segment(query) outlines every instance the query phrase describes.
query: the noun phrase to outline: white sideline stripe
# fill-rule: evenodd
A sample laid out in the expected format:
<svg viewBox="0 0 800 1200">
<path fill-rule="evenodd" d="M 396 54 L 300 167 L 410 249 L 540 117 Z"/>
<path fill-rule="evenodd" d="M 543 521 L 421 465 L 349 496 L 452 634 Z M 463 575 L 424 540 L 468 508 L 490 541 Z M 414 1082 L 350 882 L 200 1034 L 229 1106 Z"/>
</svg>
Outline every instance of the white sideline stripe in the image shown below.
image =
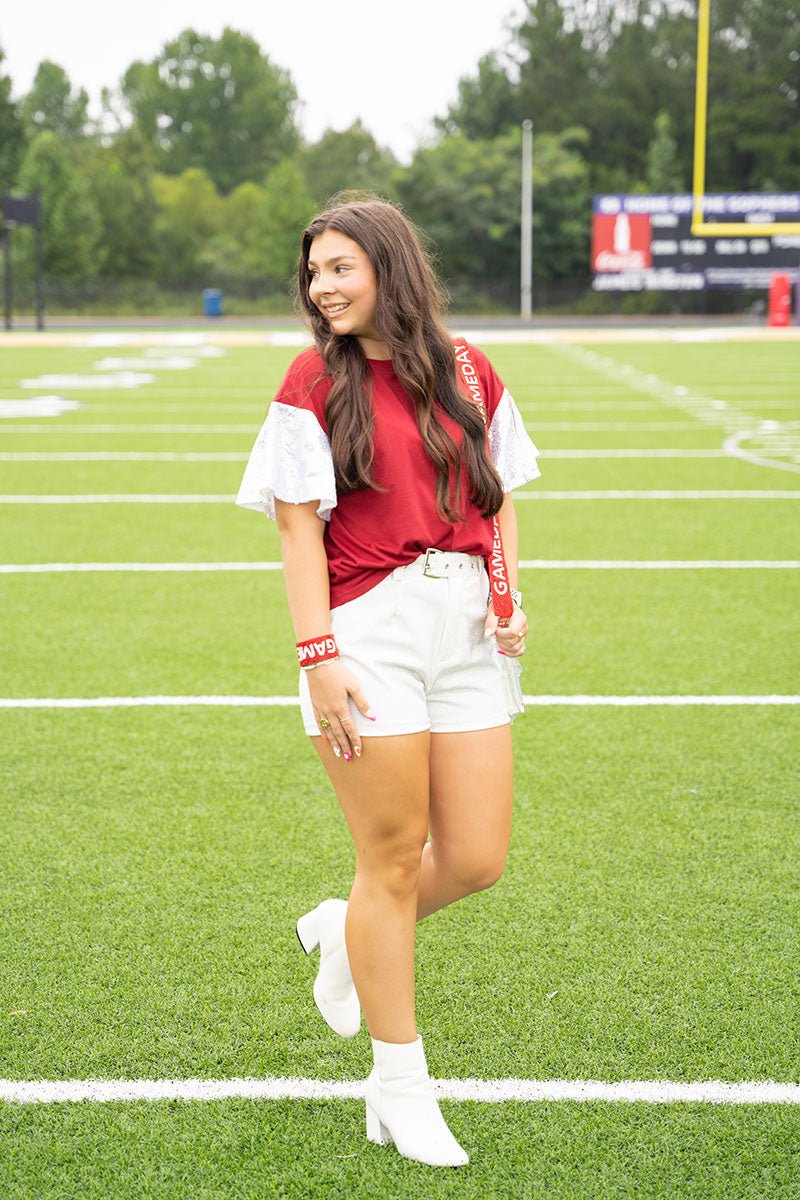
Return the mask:
<svg viewBox="0 0 800 1200">
<path fill-rule="evenodd" d="M 580 501 L 593 500 L 721 500 L 738 499 L 745 500 L 800 499 L 800 488 L 788 490 L 741 489 L 703 490 L 634 490 L 514 491 L 513 498 L 525 501 L 530 500 Z M 112 503 L 168 504 L 235 504 L 235 495 L 205 493 L 201 494 L 93 493 L 89 494 L 14 494 L 0 495 L 0 504 L 89 504 Z"/>
<path fill-rule="evenodd" d="M 96 424 L 73 423 L 71 424 L 60 423 L 42 424 L 19 424 L 3 426 L 2 433 L 31 432 L 57 433 L 60 437 L 66 433 L 203 433 L 257 433 L 260 428 L 260 424 L 194 424 L 118 424 L 114 423 Z M 686 426 L 692 428 L 696 426 Z"/>
<path fill-rule="evenodd" d="M 586 490 L 564 491 L 514 491 L 514 499 L 525 500 L 711 500 L 754 499 L 761 500 L 784 499 L 800 499 L 800 488 L 792 490 L 763 489 L 669 490 Z"/>
<path fill-rule="evenodd" d="M 117 424 L 113 423 L 95 424 L 73 422 L 69 424 L 61 423 L 41 424 L 25 423 L 3 425 L 2 433 L 55 432 L 60 436 L 66 433 L 194 433 L 198 434 L 217 433 L 256 433 L 261 429 L 261 424 L 202 424 L 198 423 L 182 424 Z M 697 422 L 534 422 L 527 422 L 527 427 L 539 431 L 599 431 L 604 430 L 627 431 L 698 431 Z"/>
<path fill-rule="evenodd" d="M 110 462 L 138 461 L 167 462 L 207 462 L 246 461 L 250 455 L 245 452 L 176 452 L 124 451 L 68 451 L 64 452 L 0 452 L 0 461 L 66 461 L 87 461 Z"/>
<path fill-rule="evenodd" d="M 0 574 L 30 574 L 86 572 L 238 572 L 279 571 L 284 568 L 281 561 L 228 562 L 101 562 L 0 564 Z M 800 569 L 800 560 L 553 560 L 533 559 L 519 561 L 519 569 L 588 570 L 761 569 Z"/>
<path fill-rule="evenodd" d="M 74 461 L 101 462 L 117 462 L 138 461 L 171 463 L 176 462 L 222 462 L 245 461 L 250 457 L 247 452 L 87 451 L 31 452 L 0 452 L 0 461 L 19 462 L 70 462 Z M 732 453 L 722 449 L 649 449 L 609 448 L 605 449 L 554 449 L 541 451 L 539 457 L 546 459 L 589 459 L 593 458 L 658 459 L 711 459 L 732 457 Z M 745 457 L 743 452 L 739 457 Z"/>
<path fill-rule="evenodd" d="M 518 564 L 520 569 L 557 569 L 622 570 L 729 569 L 800 569 L 800 560 L 535 560 L 520 560 Z"/>
<path fill-rule="evenodd" d="M 178 707 L 298 707 L 300 702 L 296 696 L 256 696 L 224 695 L 112 697 L 0 698 L 0 708 L 19 709 Z M 631 695 L 623 696 L 601 695 L 524 695 L 524 704 L 535 707 L 596 707 L 705 706 L 783 706 L 800 704 L 800 695 Z"/>
<path fill-rule="evenodd" d="M 283 569 L 283 562 L 217 562 L 199 563 L 126 562 L 119 563 L 107 562 L 20 564 L 0 564 L 0 574 L 91 572 L 225 572 L 252 571 L 279 571 Z"/>
<path fill-rule="evenodd" d="M 748 1105 L 775 1104 L 800 1104 L 800 1084 L 769 1081 L 726 1082 L 715 1080 L 696 1082 L 651 1081 L 535 1080 L 510 1078 L 502 1079 L 445 1079 L 433 1081 L 438 1099 L 492 1103 L 517 1102 L 533 1103 L 558 1101 L 645 1103 L 657 1104 L 686 1103 Z M 24 1104 L 77 1102 L 154 1101 L 164 1100 L 209 1101 L 236 1098 L 256 1100 L 323 1100 L 362 1099 L 365 1082 L 283 1077 L 257 1079 L 251 1078 L 149 1080 L 145 1079 L 45 1080 L 24 1081 L 0 1080 L 0 1101 Z"/>
</svg>

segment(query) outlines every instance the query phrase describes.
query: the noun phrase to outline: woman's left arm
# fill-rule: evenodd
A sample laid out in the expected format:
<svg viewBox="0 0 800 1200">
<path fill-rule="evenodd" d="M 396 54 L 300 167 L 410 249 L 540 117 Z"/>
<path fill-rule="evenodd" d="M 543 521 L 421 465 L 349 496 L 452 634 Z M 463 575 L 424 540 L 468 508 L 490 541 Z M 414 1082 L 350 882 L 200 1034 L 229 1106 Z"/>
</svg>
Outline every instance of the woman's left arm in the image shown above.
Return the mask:
<svg viewBox="0 0 800 1200">
<path fill-rule="evenodd" d="M 498 517 L 510 586 L 518 590 L 518 530 L 516 514 L 512 496 L 510 492 L 504 494 L 504 499 Z"/>
<path fill-rule="evenodd" d="M 487 638 L 494 635 L 498 644 L 498 648 L 511 657 L 518 657 L 525 652 L 525 641 L 528 631 L 528 624 L 523 610 L 515 605 L 513 614 L 507 627 L 499 628 L 496 617 L 490 604 L 487 615 L 484 634 Z M 510 586 L 518 590 L 518 530 L 515 510 L 511 493 L 505 493 L 503 503 L 498 515 L 504 553 Z"/>
</svg>

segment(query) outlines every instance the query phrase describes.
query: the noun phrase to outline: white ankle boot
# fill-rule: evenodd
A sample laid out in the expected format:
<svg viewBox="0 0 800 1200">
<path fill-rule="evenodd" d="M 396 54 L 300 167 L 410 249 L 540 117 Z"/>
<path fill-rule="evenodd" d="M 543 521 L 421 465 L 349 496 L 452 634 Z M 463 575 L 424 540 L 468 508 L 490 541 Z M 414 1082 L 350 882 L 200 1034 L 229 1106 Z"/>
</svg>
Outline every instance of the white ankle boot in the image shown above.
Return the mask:
<svg viewBox="0 0 800 1200">
<path fill-rule="evenodd" d="M 414 1042 L 402 1044 L 386 1043 L 372 1039 L 375 1066 L 365 1085 L 367 1139 L 382 1145 L 394 1142 L 399 1153 L 404 1157 L 434 1166 L 464 1166 L 470 1160 L 449 1129 L 439 1109 L 429 1076 L 421 1037 Z"/>
<path fill-rule="evenodd" d="M 336 1033 L 345 1038 L 353 1037 L 360 1029 L 361 1017 L 360 1006 L 350 970 L 344 932 L 347 909 L 347 901 L 329 898 L 297 921 L 296 930 L 299 942 L 307 955 L 320 945 L 320 964 L 313 988 L 314 1000 L 323 1018 Z"/>
</svg>

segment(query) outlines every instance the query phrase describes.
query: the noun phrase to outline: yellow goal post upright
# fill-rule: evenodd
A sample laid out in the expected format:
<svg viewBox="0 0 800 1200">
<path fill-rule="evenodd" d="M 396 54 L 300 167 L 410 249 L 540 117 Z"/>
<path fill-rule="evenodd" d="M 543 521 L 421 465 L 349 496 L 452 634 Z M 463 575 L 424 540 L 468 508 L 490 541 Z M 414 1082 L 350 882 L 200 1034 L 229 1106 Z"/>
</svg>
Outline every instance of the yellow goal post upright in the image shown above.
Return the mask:
<svg viewBox="0 0 800 1200">
<path fill-rule="evenodd" d="M 710 12 L 711 0 L 699 0 L 695 110 L 693 181 L 692 233 L 698 237 L 761 236 L 770 236 L 782 234 L 800 234 L 800 222 L 775 222 L 762 224 L 743 222 L 705 222 L 704 216 L 708 91 Z"/>
</svg>

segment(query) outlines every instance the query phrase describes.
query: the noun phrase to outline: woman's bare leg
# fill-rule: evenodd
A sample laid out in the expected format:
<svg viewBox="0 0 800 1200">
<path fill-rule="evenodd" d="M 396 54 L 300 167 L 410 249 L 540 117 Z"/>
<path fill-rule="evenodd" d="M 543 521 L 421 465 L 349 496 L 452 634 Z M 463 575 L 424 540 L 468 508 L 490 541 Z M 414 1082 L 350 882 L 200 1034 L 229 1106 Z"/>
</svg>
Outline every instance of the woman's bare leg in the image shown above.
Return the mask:
<svg viewBox="0 0 800 1200">
<path fill-rule="evenodd" d="M 475 732 L 431 734 L 430 743 L 430 806 L 429 811 L 430 843 L 424 847 L 418 891 L 417 920 L 465 896 L 491 886 L 502 874 L 510 837 L 513 793 L 513 760 L 509 725 Z"/>
<path fill-rule="evenodd" d="M 348 763 L 334 757 L 320 737 L 312 739 L 334 787 L 351 832 L 356 850 L 356 873 L 349 900 L 346 927 L 347 952 L 356 989 L 370 1035 L 379 1041 L 405 1043 L 414 1041 L 417 1035 L 414 1013 L 414 939 L 421 858 L 428 831 L 430 734 L 426 733 L 363 739 L 363 756 Z"/>
</svg>

